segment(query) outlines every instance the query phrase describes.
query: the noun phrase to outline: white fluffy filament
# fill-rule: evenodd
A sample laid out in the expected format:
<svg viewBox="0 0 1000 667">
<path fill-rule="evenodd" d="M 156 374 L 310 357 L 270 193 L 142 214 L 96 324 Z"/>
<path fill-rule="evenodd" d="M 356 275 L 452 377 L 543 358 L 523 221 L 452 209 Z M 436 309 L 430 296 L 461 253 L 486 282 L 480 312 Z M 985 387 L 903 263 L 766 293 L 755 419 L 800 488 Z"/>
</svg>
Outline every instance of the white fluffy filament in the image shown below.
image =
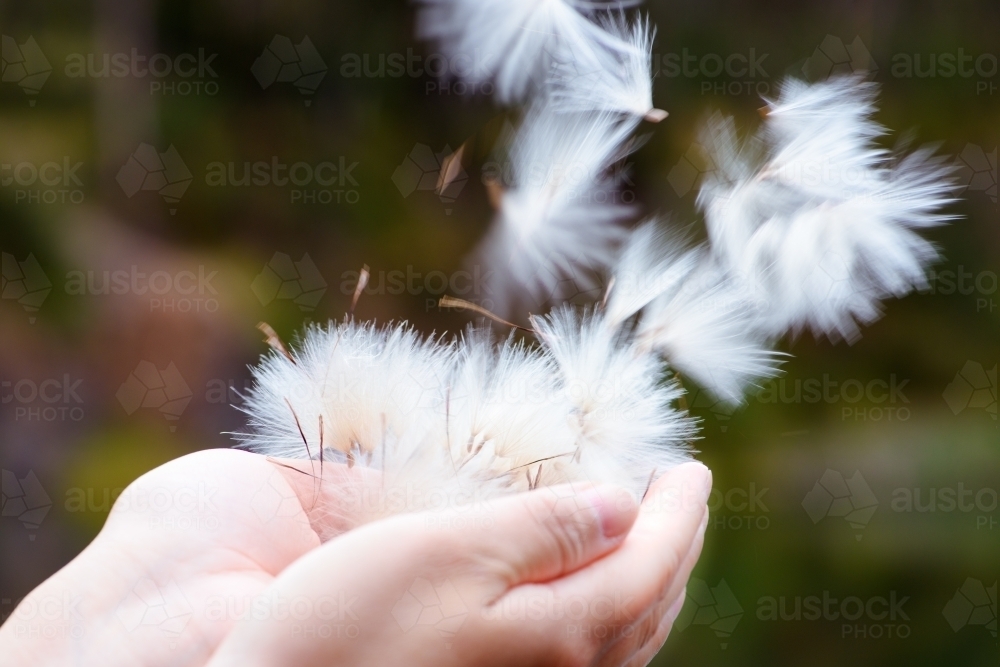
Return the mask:
<svg viewBox="0 0 1000 667">
<path fill-rule="evenodd" d="M 548 83 L 554 106 L 565 111 L 607 111 L 634 115 L 657 123 L 666 117 L 666 112 L 654 108 L 652 98 L 652 78 L 651 73 L 652 51 L 655 28 L 650 25 L 648 17 L 640 16 L 630 23 L 623 12 L 613 12 L 601 17 L 600 22 L 606 31 L 630 46 L 627 50 L 609 51 L 596 63 L 577 60 L 555 63 L 550 70 Z"/>
<path fill-rule="evenodd" d="M 594 276 L 613 263 L 616 248 L 627 233 L 622 224 L 633 215 L 633 207 L 622 202 L 611 166 L 636 147 L 628 138 L 638 121 L 609 112 L 561 113 L 551 105 L 541 101 L 530 107 L 518 129 L 507 137 L 506 186 L 494 224 L 475 254 L 476 259 L 494 268 L 496 279 L 491 285 L 497 298 L 498 310 L 506 314 L 517 312 L 518 298 L 529 297 L 529 310 L 560 299 L 555 287 L 565 279 L 582 291 L 595 287 Z"/>
<path fill-rule="evenodd" d="M 686 444 L 694 434 L 693 421 L 672 406 L 682 391 L 674 381 L 665 381 L 656 358 L 638 349 L 627 334 L 612 331 L 599 315 L 564 308 L 536 321 L 540 345 L 529 346 L 509 338 L 497 345 L 487 330 L 471 330 L 463 337 L 451 341 L 420 337 L 404 325 L 359 325 L 349 320 L 324 328 L 313 325 L 288 355 L 274 350 L 253 373 L 256 381 L 243 409 L 250 415 L 249 430 L 236 436 L 247 448 L 270 455 L 346 464 L 355 475 L 338 477 L 337 508 L 352 507 L 345 520 L 350 527 L 393 513 L 421 510 L 560 483 L 613 482 L 641 495 L 653 475 L 691 457 Z"/>
<path fill-rule="evenodd" d="M 580 2 L 572 0 L 416 0 L 420 8 L 417 21 L 417 36 L 435 41 L 456 69 L 451 75 L 472 84 L 471 88 L 479 90 L 488 82 L 493 84 L 498 101 L 503 104 L 522 102 L 537 82 L 542 81 L 550 67 L 575 62 L 590 70 L 598 69 L 614 57 L 622 57 L 633 47 L 619 36 L 604 30 L 588 16 L 597 10 L 620 9 L 637 2 Z"/>
<path fill-rule="evenodd" d="M 854 341 L 860 336 L 858 323 L 868 324 L 880 315 L 880 299 L 902 295 L 925 284 L 925 268 L 938 254 L 916 231 L 950 219 L 938 211 L 952 200 L 951 168 L 925 148 L 897 158 L 872 142 L 885 131 L 873 121 L 875 85 L 849 76 L 813 85 L 795 81 L 786 82 L 777 101 L 769 103 L 764 129 L 753 142 L 739 143 L 732 120 L 714 116 L 702 137 L 718 169 L 707 177 L 698 195 L 716 256 L 766 306 L 759 311 L 758 326 L 771 337 L 807 328 L 817 334 Z"/>
<path fill-rule="evenodd" d="M 619 184 L 609 169 L 638 146 L 631 136 L 641 119 L 660 120 L 666 113 L 653 109 L 649 70 L 653 31 L 644 17 L 629 23 L 620 9 L 634 3 L 573 0 L 420 0 L 419 33 L 437 40 L 448 57 L 471 57 L 473 68 L 457 75 L 472 83 L 493 82 L 501 103 L 533 97 L 517 130 L 502 138 L 507 154 L 496 219 L 477 256 L 497 269 L 495 296 L 504 314 L 522 313 L 526 295 L 538 307 L 567 298 L 558 288 L 569 280 L 579 292 L 595 288 L 600 273 L 613 274 L 600 305 L 580 310 L 564 305 L 530 318 L 537 341 L 494 340 L 488 330 L 474 329 L 455 339 L 422 337 L 404 324 L 378 326 L 353 322 L 309 327 L 293 352 L 279 346 L 254 371 L 256 383 L 245 404 L 250 429 L 236 436 L 245 446 L 265 454 L 338 463 L 334 504 L 347 528 L 394 513 L 464 505 L 501 494 L 568 482 L 611 482 L 641 495 L 657 474 L 689 458 L 695 422 L 675 405 L 684 391 L 675 376 L 678 371 L 727 402 L 737 403 L 755 379 L 776 375 L 780 356 L 769 345 L 786 332 L 808 328 L 831 337 L 858 338 L 858 325 L 878 318 L 881 298 L 902 295 L 924 283 L 924 267 L 937 253 L 917 232 L 949 218 L 938 211 L 951 200 L 950 168 L 925 149 L 896 158 L 873 142 L 885 133 L 873 120 L 875 86 L 853 77 L 812 85 L 791 81 L 769 106 L 764 128 L 752 141 L 739 141 L 732 119 L 712 117 L 702 140 L 717 167 L 702 184 L 697 201 L 705 216 L 709 242 L 694 246 L 653 220 L 628 233 L 623 225 L 634 212 L 614 195 Z"/>
</svg>

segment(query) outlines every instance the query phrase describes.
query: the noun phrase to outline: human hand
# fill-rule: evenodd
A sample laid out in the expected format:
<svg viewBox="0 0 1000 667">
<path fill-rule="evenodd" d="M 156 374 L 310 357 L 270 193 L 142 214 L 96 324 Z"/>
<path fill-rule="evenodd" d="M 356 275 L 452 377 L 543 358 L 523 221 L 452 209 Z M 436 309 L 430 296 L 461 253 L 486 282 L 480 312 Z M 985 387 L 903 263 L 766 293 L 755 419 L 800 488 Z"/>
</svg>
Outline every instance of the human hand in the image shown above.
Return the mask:
<svg viewBox="0 0 1000 667">
<path fill-rule="evenodd" d="M 683 601 L 682 588 L 700 550 L 707 491 L 694 490 L 709 475 L 700 464 L 683 466 L 664 476 L 650 491 L 637 520 L 634 500 L 606 488 L 578 498 L 564 490 L 545 489 L 495 502 L 484 516 L 464 514 L 461 525 L 450 515 L 406 515 L 370 524 L 322 545 L 318 533 L 337 533 L 336 512 L 322 512 L 313 478 L 277 466 L 264 457 L 232 450 L 213 450 L 184 457 L 144 475 L 124 492 L 98 538 L 74 561 L 30 594 L 0 630 L 0 648 L 17 664 L 191 665 L 276 664 L 384 663 L 397 657 L 460 664 L 559 663 L 644 664 L 661 645 L 674 615 L 666 613 L 673 600 Z M 399 620 L 393 613 L 422 582 L 457 590 L 468 615 L 448 642 L 431 627 Z M 506 604 L 531 603 L 552 609 L 573 600 L 588 606 L 588 614 L 578 619 L 545 614 L 541 621 L 504 611 Z M 319 604 L 335 600 L 339 637 L 321 637 L 321 617 L 296 618 L 294 604 Z M 327 485 L 352 471 L 327 465 Z M 600 602 L 616 597 L 621 603 L 609 619 Z"/>
<path fill-rule="evenodd" d="M 491 502 L 486 511 L 402 515 L 370 524 L 333 540 L 294 563 L 269 586 L 264 597 L 300 603 L 303 610 L 317 610 L 327 601 L 326 618 L 288 616 L 241 622 L 226 639 L 208 667 L 416 664 L 444 665 L 646 665 L 661 647 L 684 599 L 684 586 L 700 553 L 708 514 L 706 504 L 712 477 L 702 464 L 688 464 L 668 472 L 650 489 L 639 509 L 630 493 L 610 487 L 591 487 L 578 494 L 568 487 L 541 489 Z"/>
</svg>

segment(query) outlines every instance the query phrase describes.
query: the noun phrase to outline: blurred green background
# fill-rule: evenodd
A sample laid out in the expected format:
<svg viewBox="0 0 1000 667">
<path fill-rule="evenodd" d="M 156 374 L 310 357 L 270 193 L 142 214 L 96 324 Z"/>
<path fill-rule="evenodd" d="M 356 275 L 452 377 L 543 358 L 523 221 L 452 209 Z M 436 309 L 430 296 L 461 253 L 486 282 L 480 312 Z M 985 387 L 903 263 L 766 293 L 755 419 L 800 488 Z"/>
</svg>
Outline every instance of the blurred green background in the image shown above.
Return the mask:
<svg viewBox="0 0 1000 667">
<path fill-rule="evenodd" d="M 483 234 L 492 216 L 481 178 L 488 147 L 482 140 L 463 163 L 468 179 L 451 198 L 425 188 L 440 156 L 503 117 L 488 95 L 470 96 L 425 72 L 441 64 L 432 47 L 413 39 L 413 9 L 404 2 L 86 1 L 35 0 L 0 4 L 4 70 L 0 90 L 0 235 L 4 280 L 0 312 L 0 454 L 5 502 L 0 527 L 0 616 L 93 539 L 117 491 L 144 471 L 188 451 L 232 444 L 224 433 L 241 427 L 238 396 L 263 345 L 254 325 L 266 319 L 287 339 L 304 323 L 342 315 L 361 264 L 371 266 L 374 283 L 357 311 L 362 318 L 408 319 L 427 331 L 457 331 L 469 317 L 432 306 L 448 280 L 461 296 L 489 305 L 490 293 L 462 259 Z M 787 74 L 816 80 L 835 72 L 865 70 L 882 85 L 880 121 L 895 131 L 886 144 L 935 142 L 958 161 L 964 190 L 953 225 L 930 232 L 943 254 L 928 291 L 887 304 L 886 315 L 852 346 L 804 338 L 787 342 L 786 374 L 735 411 L 715 404 L 691 385 L 690 401 L 705 424 L 700 457 L 714 470 L 713 519 L 685 608 L 657 664 L 767 665 L 997 665 L 996 583 L 1000 569 L 1000 436 L 997 419 L 1000 223 L 997 201 L 997 146 L 1000 141 L 1000 7 L 994 2 L 648 2 L 647 8 L 657 26 L 655 102 L 671 113 L 633 158 L 627 190 L 645 210 L 670 212 L 677 224 L 697 223 L 693 188 L 705 166 L 694 143 L 699 121 L 714 108 L 734 114 L 743 129 L 757 124 L 756 110 Z M 256 163 L 271 182 L 241 185 L 245 163 Z M 294 77 L 277 74 L 281 61 L 300 67 Z M 392 275 L 410 282 L 397 290 Z"/>
</svg>

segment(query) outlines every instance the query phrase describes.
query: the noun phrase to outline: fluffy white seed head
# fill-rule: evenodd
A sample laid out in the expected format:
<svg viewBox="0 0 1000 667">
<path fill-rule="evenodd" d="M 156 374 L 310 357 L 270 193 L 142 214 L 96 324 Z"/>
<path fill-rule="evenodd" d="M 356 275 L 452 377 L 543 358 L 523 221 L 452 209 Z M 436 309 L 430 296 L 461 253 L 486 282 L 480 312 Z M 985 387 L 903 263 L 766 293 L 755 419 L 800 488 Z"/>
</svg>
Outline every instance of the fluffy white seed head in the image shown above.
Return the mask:
<svg viewBox="0 0 1000 667">
<path fill-rule="evenodd" d="M 255 389 L 249 395 L 245 408 L 250 417 L 251 432 L 238 436 L 243 443 L 261 452 L 282 457 L 318 456 L 321 446 L 343 461 L 349 455 L 371 457 L 387 438 L 418 437 L 430 427 L 431 410 L 441 402 L 441 387 L 454 348 L 421 336 L 404 324 L 385 327 L 346 321 L 326 328 L 314 324 L 306 329 L 294 361 L 277 352 L 272 352 L 254 369 Z"/>
<path fill-rule="evenodd" d="M 331 512 L 346 529 L 392 514 L 469 506 L 507 493 L 568 482 L 606 482 L 622 485 L 641 495 L 656 475 L 689 458 L 695 421 L 674 406 L 684 391 L 670 370 L 683 373 L 723 400 L 737 403 L 754 379 L 775 375 L 779 356 L 767 344 L 790 329 L 854 339 L 858 325 L 878 318 L 880 300 L 920 286 L 935 249 L 916 232 L 947 219 L 939 212 L 952 191 L 948 168 L 927 149 L 896 157 L 874 143 L 885 131 L 873 121 L 875 86 L 854 77 L 813 84 L 789 81 L 769 107 L 764 129 L 748 141 L 739 141 L 733 121 L 714 115 L 702 140 L 717 168 L 703 182 L 697 202 L 704 212 L 710 244 L 693 247 L 652 220 L 628 234 L 622 225 L 634 212 L 614 195 L 618 186 L 608 169 L 639 145 L 630 137 L 643 116 L 654 120 L 649 71 L 653 33 L 645 17 L 629 24 L 620 8 L 634 3 L 575 0 L 418 0 L 420 35 L 437 40 L 452 62 L 466 61 L 471 67 L 450 73 L 472 83 L 493 82 L 501 103 L 534 96 L 517 131 L 504 137 L 508 160 L 496 219 L 477 255 L 493 269 L 496 308 L 510 315 L 558 300 L 557 287 L 569 279 L 582 291 L 596 286 L 595 275 L 615 266 L 606 303 L 590 311 L 561 306 L 531 320 L 538 344 L 507 338 L 497 343 L 488 330 L 474 329 L 453 340 L 421 336 L 405 325 L 343 323 L 308 327 L 295 352 L 274 351 L 254 370 L 255 384 L 245 403 L 250 429 L 236 438 L 253 451 L 332 464 Z"/>
<path fill-rule="evenodd" d="M 718 169 L 707 177 L 698 197 L 717 259 L 766 307 L 761 309 L 758 326 L 771 337 L 808 328 L 818 335 L 855 340 L 860 334 L 857 323 L 869 323 L 880 315 L 880 299 L 902 295 L 925 284 L 924 269 L 937 253 L 916 231 L 948 220 L 939 210 L 952 200 L 951 168 L 925 148 L 897 158 L 872 141 L 885 131 L 870 119 L 874 111 L 875 84 L 848 77 L 811 85 L 794 81 L 786 83 L 778 100 L 770 103 L 763 130 L 749 142 L 739 143 L 732 121 L 715 116 L 709 123 L 702 140 Z"/>
<path fill-rule="evenodd" d="M 655 218 L 645 222 L 630 232 L 615 265 L 605 311 L 605 318 L 611 326 L 617 326 L 636 314 L 663 293 L 677 290 L 693 269 L 697 260 L 697 253 L 691 250 L 678 233 L 670 233 L 662 222 Z"/>
<path fill-rule="evenodd" d="M 671 367 L 694 380 L 718 398 L 730 403 L 741 403 L 747 389 L 757 379 L 776 376 L 780 354 L 771 350 L 766 339 L 755 326 L 757 311 L 746 293 L 714 263 L 708 252 L 703 249 L 698 251 L 695 265 L 677 288 L 662 293 L 649 305 L 640 322 L 637 334 L 640 346 L 649 346 L 663 356 Z"/>
<path fill-rule="evenodd" d="M 655 30 L 644 15 L 630 22 L 623 12 L 612 12 L 601 17 L 600 23 L 607 32 L 630 46 L 625 50 L 609 50 L 601 53 L 597 62 L 576 59 L 566 62 L 554 62 L 548 77 L 548 94 L 552 96 L 554 106 L 563 111 L 608 111 L 633 115 L 657 122 L 665 117 L 665 112 L 653 108 L 651 66 L 653 41 Z"/>
<path fill-rule="evenodd" d="M 766 338 L 755 326 L 757 310 L 739 283 L 726 275 L 705 247 L 691 247 L 676 233 L 670 233 L 654 218 L 632 232 L 616 265 L 605 311 L 606 322 L 614 328 L 639 313 L 635 329 L 638 348 L 659 353 L 672 368 L 693 379 L 717 397 L 732 403 L 740 402 L 747 387 L 756 379 L 775 375 L 778 355 L 770 350 Z"/>
<path fill-rule="evenodd" d="M 676 383 L 663 381 L 662 370 L 653 356 L 639 353 L 626 334 L 612 332 L 602 319 L 565 309 L 539 320 L 540 347 L 509 338 L 496 344 L 489 331 L 472 329 L 453 341 L 420 337 L 404 325 L 373 326 L 346 321 L 338 325 L 309 327 L 294 353 L 271 353 L 254 372 L 256 382 L 243 407 L 250 416 L 248 432 L 236 435 L 246 448 L 273 456 L 324 461 L 336 481 L 330 512 L 338 512 L 337 525 L 351 527 L 395 513 L 448 508 L 540 486 L 577 482 L 608 482 L 621 484 L 641 495 L 652 476 L 689 457 L 685 442 L 694 434 L 691 420 L 671 406 L 681 392 Z"/>
<path fill-rule="evenodd" d="M 585 479 L 614 482 L 641 493 L 654 471 L 662 471 L 690 458 L 685 444 L 694 434 L 693 420 L 672 407 L 683 391 L 675 381 L 665 378 L 662 366 L 655 357 L 638 350 L 627 333 L 610 327 L 600 314 L 580 311 L 564 305 L 544 317 L 533 318 L 533 324 L 546 351 L 554 360 L 572 408 L 570 415 L 576 450 L 575 459 Z"/>
<path fill-rule="evenodd" d="M 474 257 L 492 268 L 497 309 L 506 314 L 514 312 L 516 306 L 527 304 L 522 310 L 536 310 L 555 296 L 557 284 L 563 280 L 573 280 L 582 291 L 594 287 L 593 275 L 605 269 L 614 259 L 616 248 L 626 234 L 622 223 L 633 214 L 633 208 L 622 202 L 615 177 L 608 173 L 610 167 L 637 146 L 628 140 L 637 120 L 606 112 L 560 113 L 548 103 L 538 103 L 529 109 L 517 131 L 503 138 L 507 146 L 508 180 L 496 218 Z"/>
<path fill-rule="evenodd" d="M 572 451 L 572 442 L 565 423 L 569 407 L 551 358 L 510 337 L 499 345 L 495 343 L 489 330 L 470 329 L 459 344 L 452 372 L 448 380 L 447 425 L 450 453 L 457 467 L 461 468 L 477 459 L 499 474 L 510 474 L 513 482 L 519 484 L 526 480 L 526 473 L 539 462 Z M 549 467 L 559 467 L 553 462 Z"/>
<path fill-rule="evenodd" d="M 451 74 L 481 89 L 483 83 L 493 83 L 498 101 L 503 104 L 522 101 L 539 83 L 553 64 L 579 62 L 589 69 L 596 68 L 611 54 L 626 52 L 632 47 L 619 37 L 604 30 L 589 17 L 592 12 L 629 6 L 635 2 L 578 2 L 571 0 L 418 0 L 417 37 L 433 40 L 452 63 L 462 63 Z"/>
</svg>

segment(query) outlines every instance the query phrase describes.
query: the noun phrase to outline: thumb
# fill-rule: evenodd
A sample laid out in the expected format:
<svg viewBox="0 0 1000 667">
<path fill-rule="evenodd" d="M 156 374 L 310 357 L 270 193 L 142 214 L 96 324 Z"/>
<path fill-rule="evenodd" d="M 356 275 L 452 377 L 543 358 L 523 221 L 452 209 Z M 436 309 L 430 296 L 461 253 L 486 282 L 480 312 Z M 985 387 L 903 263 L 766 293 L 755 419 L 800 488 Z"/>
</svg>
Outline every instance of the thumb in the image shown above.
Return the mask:
<svg viewBox="0 0 1000 667">
<path fill-rule="evenodd" d="M 476 533 L 468 547 L 469 552 L 495 565 L 506 587 L 498 595 L 519 584 L 544 582 L 577 570 L 616 548 L 624 539 L 637 517 L 638 507 L 635 499 L 627 489 L 608 485 L 586 486 L 561 485 L 509 496 L 492 503 L 492 526 Z"/>
</svg>

